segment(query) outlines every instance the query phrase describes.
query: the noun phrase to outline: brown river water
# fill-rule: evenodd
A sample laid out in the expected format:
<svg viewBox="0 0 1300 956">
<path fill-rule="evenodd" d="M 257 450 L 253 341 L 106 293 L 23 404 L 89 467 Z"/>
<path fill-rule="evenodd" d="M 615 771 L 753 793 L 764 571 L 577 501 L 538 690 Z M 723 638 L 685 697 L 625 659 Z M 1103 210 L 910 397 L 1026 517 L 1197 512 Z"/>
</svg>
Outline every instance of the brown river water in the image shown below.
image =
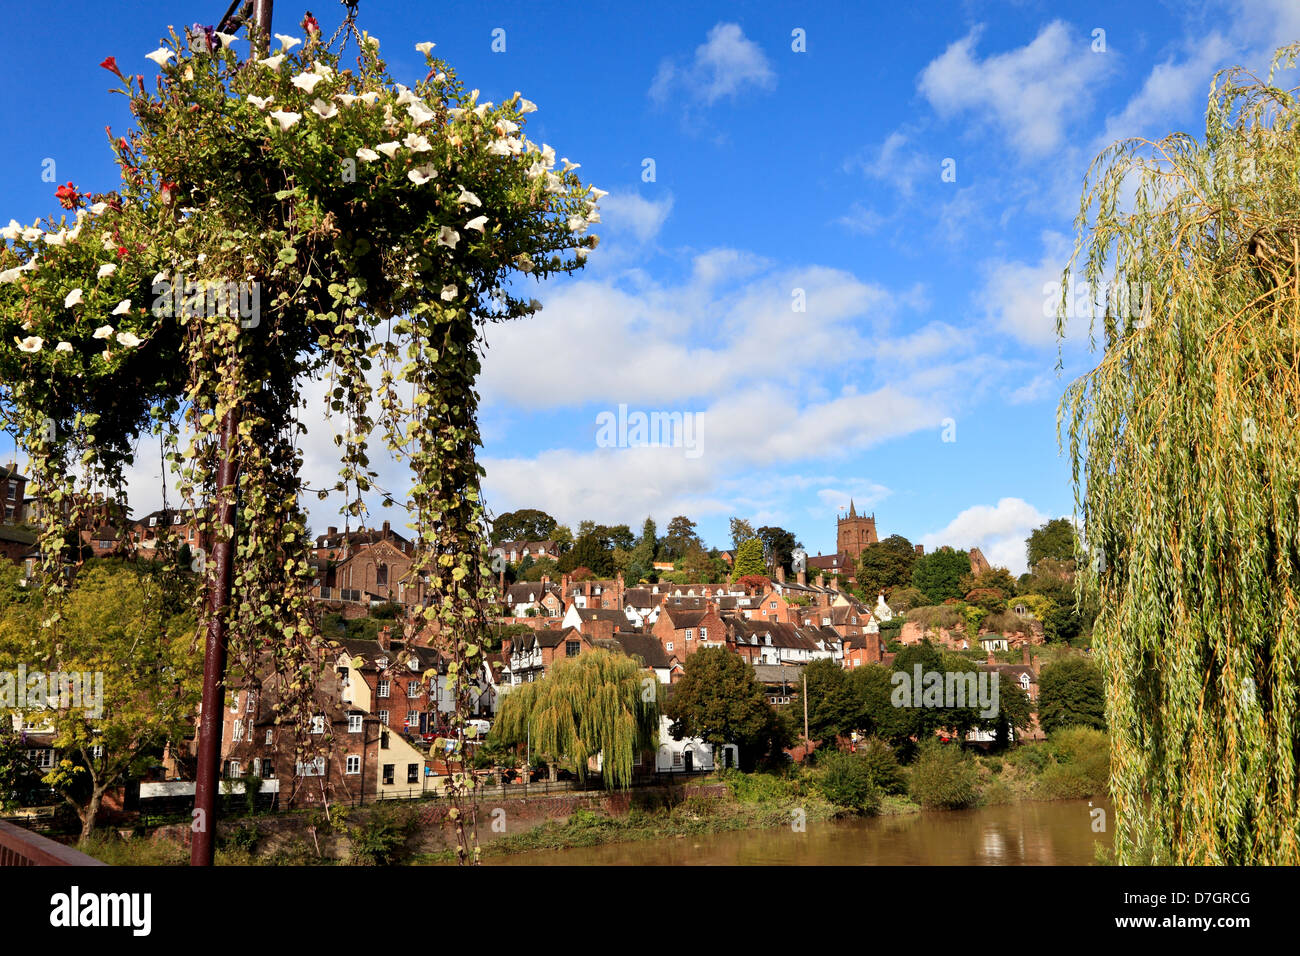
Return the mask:
<svg viewBox="0 0 1300 956">
<path fill-rule="evenodd" d="M 1092 811 L 1088 799 L 999 805 L 964 811 L 932 812 L 807 824 L 805 833 L 788 828 L 761 829 L 559 850 L 534 851 L 485 859 L 487 865 L 606 865 L 659 866 L 706 865 L 1092 865 L 1095 843 L 1110 843 L 1109 832 L 1094 832 Z M 1107 831 L 1113 818 L 1108 802 L 1096 799 L 1094 806 L 1104 808 Z"/>
</svg>

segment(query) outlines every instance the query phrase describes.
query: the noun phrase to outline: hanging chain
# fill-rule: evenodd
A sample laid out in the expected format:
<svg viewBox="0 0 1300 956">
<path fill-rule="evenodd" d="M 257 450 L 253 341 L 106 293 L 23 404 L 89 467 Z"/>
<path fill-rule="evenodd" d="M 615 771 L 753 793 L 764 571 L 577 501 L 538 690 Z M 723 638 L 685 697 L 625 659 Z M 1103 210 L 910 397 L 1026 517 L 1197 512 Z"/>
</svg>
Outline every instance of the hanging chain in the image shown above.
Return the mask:
<svg viewBox="0 0 1300 956">
<path fill-rule="evenodd" d="M 326 45 L 326 49 L 331 49 L 342 33 L 343 41 L 339 48 L 340 58 L 346 46 L 349 34 L 357 36 L 358 48 L 361 44 L 361 40 L 355 24 L 359 0 L 339 0 L 347 11 L 346 16 Z"/>
</svg>

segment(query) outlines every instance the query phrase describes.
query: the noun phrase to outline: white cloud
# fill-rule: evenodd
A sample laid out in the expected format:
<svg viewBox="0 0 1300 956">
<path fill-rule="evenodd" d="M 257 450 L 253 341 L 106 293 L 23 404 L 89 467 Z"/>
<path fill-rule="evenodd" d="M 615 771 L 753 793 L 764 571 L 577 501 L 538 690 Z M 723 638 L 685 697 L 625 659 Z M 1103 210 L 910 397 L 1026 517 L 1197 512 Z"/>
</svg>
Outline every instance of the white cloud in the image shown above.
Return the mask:
<svg viewBox="0 0 1300 956">
<path fill-rule="evenodd" d="M 995 329 L 1011 336 L 1022 343 L 1033 346 L 1052 345 L 1056 340 L 1055 317 L 1060 291 L 1060 280 L 1072 247 L 1069 238 L 1060 233 L 1044 232 L 1042 241 L 1046 251 L 1038 263 L 1002 260 L 989 260 L 984 264 L 985 282 L 980 294 L 986 314 Z"/>
<path fill-rule="evenodd" d="M 928 552 L 940 546 L 949 545 L 959 549 L 979 548 L 993 567 L 1006 567 L 1016 576 L 1027 571 L 1025 540 L 1033 529 L 1045 523 L 1050 518 L 1021 498 L 1005 497 L 994 506 L 976 505 L 962 511 L 943 529 L 923 536 L 920 540 Z"/>
<path fill-rule="evenodd" d="M 896 130 L 888 135 L 878 150 L 871 154 L 864 154 L 850 162 L 850 166 L 860 170 L 869 177 L 889 183 L 904 197 L 911 197 L 915 182 L 924 175 L 929 175 L 939 182 L 941 169 L 938 162 L 933 162 L 914 150 L 907 150 L 908 138 L 903 132 Z"/>
<path fill-rule="evenodd" d="M 1041 156 L 1061 146 L 1068 118 L 1082 116 L 1090 100 L 1090 90 L 1108 69 L 1107 55 L 1092 53 L 1088 40 L 1073 35 L 1072 29 L 1059 19 L 1045 26 L 1029 44 L 980 60 L 974 51 L 983 29 L 977 26 L 924 68 L 918 81 L 919 90 L 943 117 L 970 112 L 980 121 L 997 127 L 1014 150 L 1024 157 Z"/>
<path fill-rule="evenodd" d="M 744 36 L 742 28 L 737 23 L 718 23 L 709 32 L 705 43 L 696 48 L 692 64 L 681 66 L 668 59 L 663 60 L 648 93 L 658 103 L 666 102 L 679 91 L 690 99 L 709 105 L 725 97 L 735 98 L 743 93 L 756 90 L 770 90 L 775 86 L 776 76 L 768 59 L 759 46 Z"/>
<path fill-rule="evenodd" d="M 634 235 L 638 242 L 644 243 L 653 239 L 658 233 L 672 210 L 674 200 L 671 194 L 657 200 L 649 200 L 633 192 L 612 192 L 599 201 L 603 223 L 613 232 L 627 231 Z"/>
</svg>

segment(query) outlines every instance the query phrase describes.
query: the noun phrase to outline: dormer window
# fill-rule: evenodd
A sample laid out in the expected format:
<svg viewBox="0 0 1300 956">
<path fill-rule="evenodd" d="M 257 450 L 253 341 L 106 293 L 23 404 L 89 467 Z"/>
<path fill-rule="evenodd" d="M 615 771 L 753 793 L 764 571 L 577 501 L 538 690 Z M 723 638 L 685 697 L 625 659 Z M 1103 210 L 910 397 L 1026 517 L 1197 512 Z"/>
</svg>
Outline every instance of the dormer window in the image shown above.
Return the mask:
<svg viewBox="0 0 1300 956">
<path fill-rule="evenodd" d="M 386 657 L 381 657 L 376 661 L 376 665 L 378 669 L 383 670 L 388 668 L 389 664 L 389 659 Z"/>
</svg>

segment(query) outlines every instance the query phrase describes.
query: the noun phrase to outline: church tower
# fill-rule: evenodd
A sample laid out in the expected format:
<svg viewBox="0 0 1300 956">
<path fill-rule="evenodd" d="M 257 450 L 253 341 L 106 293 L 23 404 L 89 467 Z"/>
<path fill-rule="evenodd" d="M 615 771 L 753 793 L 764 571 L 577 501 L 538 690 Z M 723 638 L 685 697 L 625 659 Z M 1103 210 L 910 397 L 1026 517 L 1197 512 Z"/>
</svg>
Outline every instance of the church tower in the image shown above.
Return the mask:
<svg viewBox="0 0 1300 956">
<path fill-rule="evenodd" d="M 863 551 L 867 546 L 878 542 L 874 513 L 870 517 L 857 515 L 852 498 L 848 516 L 837 519 L 837 552 L 851 557 L 855 563 Z"/>
</svg>

